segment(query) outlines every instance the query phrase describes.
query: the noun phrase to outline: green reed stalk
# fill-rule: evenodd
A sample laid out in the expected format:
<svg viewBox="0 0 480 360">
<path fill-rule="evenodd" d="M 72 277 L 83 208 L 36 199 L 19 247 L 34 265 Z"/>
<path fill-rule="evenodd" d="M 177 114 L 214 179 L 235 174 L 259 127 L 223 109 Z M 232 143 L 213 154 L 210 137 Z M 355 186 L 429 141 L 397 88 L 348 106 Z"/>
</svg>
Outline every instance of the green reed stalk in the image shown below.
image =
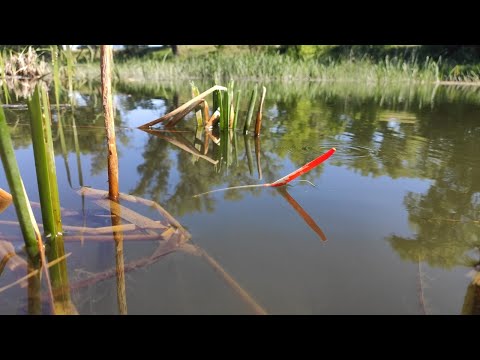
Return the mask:
<svg viewBox="0 0 480 360">
<path fill-rule="evenodd" d="M 31 131 L 38 185 L 44 228 L 44 232 L 54 240 L 62 231 L 61 213 L 56 174 L 55 163 L 51 131 L 50 106 L 46 89 L 37 85 L 32 96 L 28 101 L 28 106 L 31 117 Z M 41 104 L 41 100 L 45 110 L 42 113 Z"/>
<path fill-rule="evenodd" d="M 41 297 L 41 272 L 37 270 L 36 274 L 28 278 L 28 288 L 27 292 L 28 296 L 28 315 L 40 315 L 42 310 Z M 38 269 L 38 264 L 34 264 L 34 262 L 30 259 L 28 259 L 28 274 L 29 274 Z"/>
<path fill-rule="evenodd" d="M 71 188 L 72 186 L 70 171 L 68 163 L 68 159 L 66 146 L 60 109 L 61 82 L 60 77 L 59 59 L 58 46 L 52 46 L 51 49 L 52 56 L 53 74 L 54 87 L 56 106 L 57 113 L 57 117 L 58 135 L 59 135 L 62 152 L 62 157 L 63 157 L 66 170 L 67 174 L 67 179 Z"/>
<path fill-rule="evenodd" d="M 66 58 L 67 66 L 67 71 L 68 85 L 69 95 L 72 96 L 73 92 L 73 87 L 74 67 L 74 60 L 70 45 L 67 45 L 67 49 L 64 53 Z"/>
<path fill-rule="evenodd" d="M 253 115 L 255 104 L 257 96 L 257 87 L 255 84 L 255 86 L 250 99 L 249 109 L 247 114 L 246 121 L 244 127 L 244 132 L 245 134 L 248 133 L 248 130 L 250 127 Z"/>
<path fill-rule="evenodd" d="M 228 113 L 228 128 L 232 128 L 233 123 L 234 109 L 233 111 L 234 95 L 234 80 L 231 80 L 228 87 L 229 100 Z"/>
<path fill-rule="evenodd" d="M 65 256 L 61 215 L 61 211 L 56 172 L 55 160 L 51 130 L 51 119 L 50 104 L 47 89 L 42 86 L 40 90 L 41 99 L 43 110 L 43 115 L 41 119 L 35 119 L 32 115 L 32 136 L 39 188 L 40 199 L 45 233 L 51 235 L 47 248 L 47 257 L 50 262 Z M 62 261 L 49 268 L 51 283 L 54 293 L 54 313 L 59 314 L 75 314 L 77 312 L 70 299 L 69 284 L 68 274 L 66 261 Z M 37 166 L 37 156 L 40 164 L 40 162 L 45 161 L 41 166 Z M 41 188 L 40 182 L 47 185 L 41 185 L 46 187 Z M 44 151 L 44 154 L 39 154 L 38 151 Z M 37 101 L 34 93 L 33 101 Z M 35 146 L 36 142 L 42 142 Z M 47 228 L 47 223 L 49 227 L 53 225 L 51 228 Z"/>
<path fill-rule="evenodd" d="M 218 92 L 217 97 L 218 104 L 218 108 L 220 111 L 219 126 L 222 131 L 224 127 L 225 116 L 224 111 L 224 106 L 223 104 L 225 100 L 225 97 L 228 96 L 227 92 L 222 93 Z"/>
<path fill-rule="evenodd" d="M 8 88 L 6 81 L 5 72 L 5 65 L 4 60 L 5 56 L 5 52 L 3 50 L 3 55 L 1 52 L 0 55 L 0 72 L 2 81 L 2 85 L 5 99 L 6 104 L 8 104 L 10 100 Z"/>
<path fill-rule="evenodd" d="M 76 154 L 77 164 L 77 168 L 79 183 L 79 184 L 82 188 L 84 184 L 83 181 L 83 176 L 81 160 L 80 149 L 78 137 L 78 132 L 77 130 L 75 118 L 73 114 L 71 119 L 72 121 L 72 128 L 73 132 L 74 144 Z"/>
<path fill-rule="evenodd" d="M 4 168 L 6 176 L 12 196 L 17 215 L 28 253 L 31 258 L 36 258 L 39 252 L 34 226 L 32 222 L 30 204 L 20 174 L 9 132 L 2 106 L 0 106 L 0 155 Z"/>
<path fill-rule="evenodd" d="M 51 46 L 51 51 L 53 70 L 54 92 L 55 93 L 56 107 L 58 116 L 60 116 L 60 98 L 61 86 L 60 77 L 59 60 L 58 47 L 56 46 Z"/>
<path fill-rule="evenodd" d="M 234 131 L 235 130 L 236 130 L 240 105 L 241 94 L 241 90 L 238 90 L 236 100 L 235 107 L 234 111 L 235 111 L 233 123 L 232 127 Z"/>
<path fill-rule="evenodd" d="M 213 114 L 218 108 L 219 110 L 220 104 L 220 92 L 221 91 L 217 90 L 213 92 L 212 97 L 213 97 L 212 106 L 213 106 L 212 110 Z"/>
<path fill-rule="evenodd" d="M 230 91 L 227 91 L 222 94 L 222 99 L 221 116 L 223 117 L 223 121 L 221 124 L 221 130 L 226 132 L 228 131 L 230 116 L 230 103 L 231 105 Z"/>
</svg>

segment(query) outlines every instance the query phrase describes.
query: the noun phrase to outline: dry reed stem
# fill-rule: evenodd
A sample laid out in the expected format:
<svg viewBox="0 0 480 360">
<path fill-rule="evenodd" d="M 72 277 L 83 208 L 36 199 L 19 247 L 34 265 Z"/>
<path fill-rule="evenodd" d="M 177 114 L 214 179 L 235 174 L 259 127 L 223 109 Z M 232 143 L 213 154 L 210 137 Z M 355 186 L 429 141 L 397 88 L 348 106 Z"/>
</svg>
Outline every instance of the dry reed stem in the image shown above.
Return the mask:
<svg viewBox="0 0 480 360">
<path fill-rule="evenodd" d="M 171 118 L 165 125 L 166 128 L 170 128 L 173 127 L 189 113 L 193 110 L 197 108 L 200 104 L 202 104 L 204 100 L 203 99 L 195 102 L 176 115 Z"/>
<path fill-rule="evenodd" d="M 9 206 L 12 202 L 12 198 L 11 194 L 0 188 L 0 213 L 2 213 L 5 209 L 9 207 Z"/>
<path fill-rule="evenodd" d="M 119 187 L 118 184 L 118 159 L 116 145 L 112 97 L 111 84 L 111 79 L 113 54 L 111 45 L 101 45 L 101 65 L 102 99 L 105 120 L 105 124 L 108 152 L 108 158 L 107 156 L 108 166 L 109 198 L 114 201 L 118 200 Z"/>
<path fill-rule="evenodd" d="M 200 100 L 204 100 L 205 97 L 214 91 L 218 90 L 225 91 L 228 89 L 222 86 L 216 85 L 190 100 L 186 103 L 169 113 L 157 119 L 143 125 L 138 128 L 145 129 L 155 125 L 159 123 L 170 119 L 176 115 L 183 112 L 184 110 L 188 108 L 193 104 Z"/>
</svg>

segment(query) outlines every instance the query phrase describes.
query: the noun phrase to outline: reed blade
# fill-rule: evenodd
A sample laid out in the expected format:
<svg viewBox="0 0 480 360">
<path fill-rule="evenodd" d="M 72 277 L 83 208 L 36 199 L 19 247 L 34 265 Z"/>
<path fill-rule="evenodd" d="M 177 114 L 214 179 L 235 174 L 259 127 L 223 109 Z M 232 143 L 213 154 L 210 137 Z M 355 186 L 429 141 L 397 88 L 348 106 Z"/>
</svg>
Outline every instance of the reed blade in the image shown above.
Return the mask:
<svg viewBox="0 0 480 360">
<path fill-rule="evenodd" d="M 234 113 L 234 118 L 232 127 L 234 131 L 235 130 L 236 130 L 238 120 L 238 116 L 240 107 L 241 94 L 241 90 L 238 90 L 235 104 Z"/>
<path fill-rule="evenodd" d="M 253 115 L 255 105 L 257 94 L 257 86 L 255 85 L 254 89 L 252 92 L 250 99 L 249 108 L 246 119 L 244 127 L 244 132 L 245 134 L 248 133 L 248 129 L 250 128 L 251 122 Z"/>
<path fill-rule="evenodd" d="M 0 155 L 3 165 L 15 208 L 28 253 L 33 259 L 37 256 L 39 252 L 35 229 L 30 216 L 31 209 L 27 195 L 25 191 L 19 170 L 10 136 L 10 132 L 8 127 L 2 107 L 0 105 Z"/>
<path fill-rule="evenodd" d="M 50 110 L 46 90 L 37 85 L 32 96 L 28 101 L 28 105 L 31 117 L 31 131 L 38 185 L 42 214 L 42 218 L 46 235 L 55 239 L 57 235 L 62 233 L 61 220 L 61 214 L 57 182 L 56 177 L 55 164 L 51 132 Z M 42 100 L 44 107 L 45 112 L 42 112 L 41 105 Z"/>
<path fill-rule="evenodd" d="M 262 90 L 262 95 L 261 97 L 259 109 L 257 115 L 255 127 L 255 136 L 257 136 L 258 137 L 260 135 L 262 119 L 262 115 L 263 109 L 266 93 L 266 87 L 263 87 Z"/>
<path fill-rule="evenodd" d="M 6 105 L 7 104 L 9 104 L 10 100 L 9 92 L 6 80 L 5 73 L 5 64 L 4 59 L 6 58 L 4 50 L 0 55 L 0 72 L 2 83 L 3 91 Z"/>
</svg>

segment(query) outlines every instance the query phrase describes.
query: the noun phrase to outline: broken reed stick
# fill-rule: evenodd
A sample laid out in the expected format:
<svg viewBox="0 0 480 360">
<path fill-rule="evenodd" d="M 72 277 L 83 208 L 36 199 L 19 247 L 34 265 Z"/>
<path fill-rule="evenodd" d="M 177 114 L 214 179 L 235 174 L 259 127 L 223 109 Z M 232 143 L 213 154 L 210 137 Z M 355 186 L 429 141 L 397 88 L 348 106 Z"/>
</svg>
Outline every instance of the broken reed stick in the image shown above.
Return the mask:
<svg viewBox="0 0 480 360">
<path fill-rule="evenodd" d="M 155 262 L 164 256 L 174 251 L 178 248 L 179 241 L 174 238 L 170 238 L 167 242 L 160 245 L 154 253 L 150 256 L 135 260 L 128 263 L 124 265 L 124 272 L 126 273 L 139 268 L 146 266 Z M 96 283 L 102 281 L 109 279 L 116 275 L 116 267 L 106 271 L 92 276 L 86 279 L 73 283 L 70 287 L 72 290 L 82 288 Z M 181 233 L 180 236 L 181 239 Z"/>
<path fill-rule="evenodd" d="M 25 276 L 19 279 L 12 283 L 1 288 L 0 289 L 0 293 L 14 286 L 23 282 L 29 278 L 38 274 L 41 270 L 42 269 L 38 270 L 38 269 L 31 272 Z M 62 261 L 72 254 L 73 253 L 69 253 L 65 255 L 55 260 L 54 260 L 46 265 L 42 265 L 42 267 L 49 268 L 53 266 Z"/>
<path fill-rule="evenodd" d="M 105 241 L 107 242 L 112 240 L 112 235 L 96 235 L 74 234 L 64 234 L 64 241 L 78 241 L 82 242 L 83 240 L 96 241 Z M 147 241 L 162 240 L 164 235 L 156 233 L 157 234 L 124 234 L 124 241 Z M 2 235 L 2 239 L 15 242 L 16 241 L 23 241 L 21 237 L 17 236 L 6 235 Z"/>
<path fill-rule="evenodd" d="M 220 111 L 218 107 L 207 122 L 205 126 L 206 128 L 210 128 L 213 127 L 214 123 L 218 122 L 220 117 Z"/>
<path fill-rule="evenodd" d="M 264 85 L 262 89 L 262 94 L 259 109 L 257 115 L 255 127 L 255 134 L 253 134 L 257 137 L 260 135 L 262 118 L 263 107 L 266 93 L 266 88 Z"/>
<path fill-rule="evenodd" d="M 27 263 L 24 259 L 17 255 L 13 246 L 11 242 L 0 240 L 0 276 L 8 262 L 8 268 L 13 271 L 18 268 L 22 269 L 27 268 Z"/>
<path fill-rule="evenodd" d="M 9 193 L 4 190 L 0 188 L 0 213 L 2 213 L 12 202 L 12 197 Z"/>
<path fill-rule="evenodd" d="M 73 231 L 81 233 L 94 234 L 101 234 L 110 233 L 113 231 L 133 231 L 138 229 L 142 227 L 140 227 L 134 224 L 124 224 L 116 226 L 109 226 L 94 228 L 89 227 L 75 226 L 63 225 L 63 231 Z M 16 221 L 0 220 L 0 225 L 20 226 L 20 224 Z M 39 228 L 43 228 L 43 224 L 38 224 Z"/>
<path fill-rule="evenodd" d="M 220 274 L 225 281 L 240 297 L 248 306 L 252 308 L 252 309 L 256 315 L 266 315 L 268 314 L 265 309 L 255 301 L 251 295 L 239 285 L 237 281 L 229 274 L 224 270 L 222 266 L 205 251 L 197 246 L 197 250 L 200 254 L 213 268 L 218 274 Z"/>
<path fill-rule="evenodd" d="M 335 148 L 331 148 L 330 150 L 298 169 L 287 175 L 279 179 L 272 183 L 260 184 L 250 185 L 246 185 L 231 187 L 218 189 L 194 195 L 193 197 L 197 197 L 211 193 L 216 192 L 234 189 L 239 189 L 259 187 L 276 187 L 283 186 L 287 184 L 296 178 L 308 172 L 325 161 L 334 154 L 336 150 Z"/>
<path fill-rule="evenodd" d="M 203 124 L 206 125 L 207 121 L 209 121 L 210 116 L 209 113 L 209 109 L 208 102 L 205 100 L 202 107 L 203 113 Z"/>
<path fill-rule="evenodd" d="M 171 118 L 165 125 L 166 128 L 170 128 L 174 126 L 189 113 L 193 110 L 195 109 L 202 104 L 204 100 L 202 99 L 195 102 L 176 115 Z"/>
<path fill-rule="evenodd" d="M 191 238 L 191 234 L 166 210 L 164 208 L 154 201 L 145 199 L 132 195 L 120 193 L 120 199 L 123 200 L 135 203 L 139 203 L 149 207 L 152 207 L 158 211 L 170 224 L 179 229 L 183 233 L 186 238 Z M 107 191 L 86 187 L 81 187 L 76 193 L 83 195 L 96 197 L 101 196 L 105 197 L 108 193 Z M 152 222 L 154 220 L 148 219 Z"/>
<path fill-rule="evenodd" d="M 213 92 L 217 90 L 221 91 L 225 91 L 228 89 L 225 87 L 216 85 L 190 100 L 181 106 L 169 113 L 159 118 L 148 123 L 144 124 L 139 127 L 141 129 L 145 129 L 155 125 L 159 123 L 170 119 L 176 115 L 183 112 L 193 104 L 194 104 L 200 100 L 202 100 L 208 95 Z"/>
</svg>

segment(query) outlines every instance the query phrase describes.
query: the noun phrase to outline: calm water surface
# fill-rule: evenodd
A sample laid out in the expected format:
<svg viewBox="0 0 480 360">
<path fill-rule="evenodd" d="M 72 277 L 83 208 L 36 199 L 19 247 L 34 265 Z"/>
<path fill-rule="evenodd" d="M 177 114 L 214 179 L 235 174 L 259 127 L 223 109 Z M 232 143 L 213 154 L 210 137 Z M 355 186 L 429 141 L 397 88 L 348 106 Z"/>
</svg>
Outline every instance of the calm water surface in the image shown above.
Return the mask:
<svg viewBox="0 0 480 360">
<path fill-rule="evenodd" d="M 177 132 L 148 133 L 135 128 L 162 115 L 190 99 L 189 84 L 166 84 L 147 87 L 117 84 L 115 99 L 121 192 L 158 202 L 192 234 L 190 242 L 204 250 L 267 312 L 273 314 L 455 314 L 480 312 L 480 288 L 470 284 L 480 269 L 480 92 L 478 88 L 424 87 L 373 88 L 360 86 L 305 84 L 268 84 L 261 140 L 239 132 L 228 134 L 228 142 L 218 145 L 202 131 L 196 132 L 193 113 L 181 122 Z M 180 250 L 125 272 L 127 314 L 252 314 L 252 308 L 206 258 Z M 53 134 L 64 225 L 99 227 L 112 225 L 107 211 L 75 192 L 82 186 L 108 190 L 101 97 L 97 89 L 85 87 L 75 93 L 76 107 L 61 109 L 65 132 L 61 137 L 55 120 Z M 116 268 L 114 241 L 83 240 L 66 242 L 72 299 L 80 314 L 118 314 L 116 275 L 95 281 L 94 275 Z M 23 179 L 31 201 L 39 202 L 27 111 L 7 108 L 6 113 Z M 193 198 L 195 194 L 226 187 L 275 181 L 334 146 L 338 150 L 329 160 L 301 178 L 314 184 L 296 181 L 284 191 L 265 188 L 230 190 Z M 27 287 L 17 286 L 0 293 L 0 314 L 27 314 Z M 124 260 L 126 265 L 151 255 L 159 245 L 155 239 L 124 241 Z M 0 237 L 7 237 L 21 255 L 22 240 L 18 227 L 0 224 Z M 0 275 L 0 288 L 25 275 L 25 270 L 6 267 Z M 127 207 L 156 221 L 163 218 L 151 207 L 122 202 Z M 251 84 L 241 84 L 244 96 L 239 123 L 243 126 Z M 17 220 L 12 205 L 0 215 L 0 220 Z M 0 187 L 9 190 L 2 167 L 0 171 Z M 41 219 L 39 208 L 34 208 L 37 218 Z"/>
</svg>

